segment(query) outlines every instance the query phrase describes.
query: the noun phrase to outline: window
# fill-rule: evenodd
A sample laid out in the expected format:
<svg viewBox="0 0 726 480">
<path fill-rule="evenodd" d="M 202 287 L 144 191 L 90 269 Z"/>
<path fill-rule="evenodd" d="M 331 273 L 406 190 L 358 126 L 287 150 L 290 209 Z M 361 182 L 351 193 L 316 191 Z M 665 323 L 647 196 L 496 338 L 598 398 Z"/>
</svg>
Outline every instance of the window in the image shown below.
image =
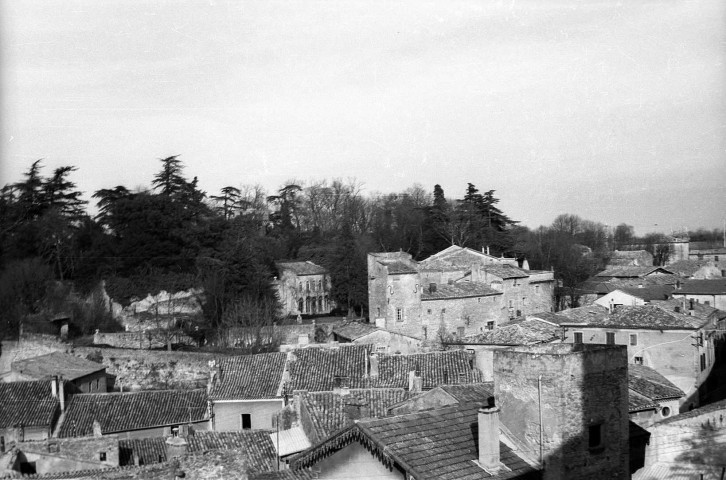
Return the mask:
<svg viewBox="0 0 726 480">
<path fill-rule="evenodd" d="M 461 338 L 462 337 L 464 336 L 465 332 L 465 328 L 463 327 L 458 327 L 457 330 L 457 336 Z"/>
<path fill-rule="evenodd" d="M 582 344 L 583 342 L 583 333 L 581 332 L 574 332 L 574 343 L 578 344 Z"/>
<path fill-rule="evenodd" d="M 106 461 L 106 452 L 100 452 L 99 455 L 99 460 L 102 461 Z"/>
<path fill-rule="evenodd" d="M 379 319 L 381 315 L 380 308 L 381 307 L 377 307 L 377 316 Z"/>
<path fill-rule="evenodd" d="M 606 344 L 610 345 L 614 345 L 615 343 L 615 332 L 606 332 Z"/>
<path fill-rule="evenodd" d="M 376 346 L 376 353 L 386 353 L 387 351 L 387 346 L 383 345 L 384 346 Z"/>
<path fill-rule="evenodd" d="M 96 379 L 96 382 L 95 387 L 96 391 L 99 391 L 100 383 L 100 379 Z"/>
<path fill-rule="evenodd" d="M 704 300 L 704 305 L 709 306 L 710 306 L 710 301 L 706 300 L 705 302 Z"/>
<path fill-rule="evenodd" d="M 0 453 L 4 453 L 5 451 L 5 441 L 4 436 L 0 436 Z"/>
<path fill-rule="evenodd" d="M 431 309 L 427 309 L 427 313 L 429 316 L 432 312 L 432 311 Z"/>
<path fill-rule="evenodd" d="M 322 290 L 322 280 L 319 280 L 318 283 L 318 290 Z"/>
<path fill-rule="evenodd" d="M 661 411 L 661 413 L 663 417 L 667 417 L 670 416 L 671 412 L 671 410 L 668 406 L 664 406 Z"/>
<path fill-rule="evenodd" d="M 638 339 L 637 334 L 630 334 L 629 337 L 631 346 L 637 346 L 638 344 Z"/>
<path fill-rule="evenodd" d="M 705 353 L 702 353 L 700 356 L 700 367 L 701 371 L 704 371 L 706 368 L 706 357 Z"/>
<path fill-rule="evenodd" d="M 719 260 L 719 256 L 717 255 L 714 257 L 714 261 L 718 262 Z"/>
<path fill-rule="evenodd" d="M 403 309 L 401 308 L 397 308 L 396 311 L 396 321 L 399 322 L 403 322 Z"/>
<path fill-rule="evenodd" d="M 243 430 L 251 429 L 251 414 L 241 414 L 241 426 Z"/>
<path fill-rule="evenodd" d="M 495 325 L 495 322 L 493 321 L 488 321 L 486 325 L 487 330 L 493 330 Z"/>
<path fill-rule="evenodd" d="M 634 364 L 641 365 L 643 365 L 643 357 L 641 356 L 635 356 L 634 359 Z"/>
<path fill-rule="evenodd" d="M 478 303 L 481 303 L 481 297 L 480 297 L 478 298 L 477 299 Z"/>
<path fill-rule="evenodd" d="M 442 314 L 446 313 L 446 309 L 444 308 L 442 308 L 441 312 Z"/>
<path fill-rule="evenodd" d="M 425 326 L 423 326 L 423 334 L 425 341 L 427 338 L 427 327 Z"/>
<path fill-rule="evenodd" d="M 590 450 L 594 450 L 602 448 L 603 439 L 602 438 L 602 424 L 597 424 L 589 426 L 588 431 L 588 446 Z"/>
<path fill-rule="evenodd" d="M 513 300 L 509 300 L 509 307 L 510 309 L 513 308 Z"/>
</svg>

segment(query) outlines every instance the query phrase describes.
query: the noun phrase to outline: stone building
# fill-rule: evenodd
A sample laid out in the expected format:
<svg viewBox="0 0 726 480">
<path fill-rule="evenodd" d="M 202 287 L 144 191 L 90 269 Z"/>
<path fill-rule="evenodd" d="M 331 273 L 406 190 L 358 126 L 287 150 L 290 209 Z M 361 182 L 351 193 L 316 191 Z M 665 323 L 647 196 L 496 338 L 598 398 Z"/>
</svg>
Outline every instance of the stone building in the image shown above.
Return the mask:
<svg viewBox="0 0 726 480">
<path fill-rule="evenodd" d="M 26 380 L 49 380 L 54 377 L 59 377 L 71 383 L 71 389 L 66 393 L 86 393 L 107 392 L 107 386 L 106 367 L 102 364 L 84 359 L 76 356 L 60 352 L 53 352 L 48 354 L 16 361 L 12 363 L 9 381 Z"/>
<path fill-rule="evenodd" d="M 328 314 L 334 307 L 330 294 L 331 290 L 330 274 L 325 268 L 308 261 L 291 261 L 289 262 L 277 262 L 278 276 L 273 283 L 277 290 L 282 309 L 282 315 L 313 314 Z"/>
<path fill-rule="evenodd" d="M 4 452 L 11 442 L 20 442 L 28 440 L 43 440 L 50 437 L 63 408 L 65 399 L 64 388 L 64 382 L 53 379 L 48 381 L 25 381 L 4 383 L 0 381 L 0 452 Z"/>
<path fill-rule="evenodd" d="M 405 252 L 375 253 L 368 254 L 368 277 L 370 317 L 379 327 L 425 339 L 435 338 L 442 328 L 447 335 L 463 336 L 482 332 L 510 319 L 541 311 L 551 311 L 553 307 L 554 281 L 553 272 L 531 271 L 518 267 L 516 259 L 500 258 L 467 248 L 452 246 L 420 262 L 414 260 Z"/>
</svg>

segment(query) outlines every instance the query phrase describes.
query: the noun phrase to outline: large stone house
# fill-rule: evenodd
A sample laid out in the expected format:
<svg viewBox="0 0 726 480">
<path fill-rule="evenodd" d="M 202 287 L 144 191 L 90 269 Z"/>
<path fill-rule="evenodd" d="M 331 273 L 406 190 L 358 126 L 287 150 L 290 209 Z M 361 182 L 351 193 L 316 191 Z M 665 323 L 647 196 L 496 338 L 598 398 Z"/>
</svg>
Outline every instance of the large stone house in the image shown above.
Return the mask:
<svg viewBox="0 0 726 480">
<path fill-rule="evenodd" d="M 308 261 L 290 261 L 288 262 L 277 262 L 278 276 L 273 283 L 277 291 L 282 308 L 282 315 L 313 314 L 328 314 L 334 307 L 330 294 L 331 290 L 330 274 L 325 268 Z"/>
<path fill-rule="evenodd" d="M 71 383 L 71 389 L 66 393 L 94 393 L 107 391 L 106 367 L 102 364 L 84 359 L 76 356 L 60 352 L 53 352 L 48 354 L 12 362 L 9 381 L 26 380 L 49 380 L 54 377 L 58 377 Z"/>
<path fill-rule="evenodd" d="M 518 267 L 516 259 L 499 258 L 468 248 L 452 246 L 418 263 L 409 254 L 402 252 L 368 254 L 368 277 L 370 317 L 379 327 L 425 339 L 432 339 L 442 331 L 449 335 L 463 336 L 482 332 L 510 319 L 523 316 L 532 312 L 553 310 L 554 274 L 548 271 L 531 271 Z"/>
<path fill-rule="evenodd" d="M 687 302 L 696 302 L 722 310 L 726 310 L 726 278 L 718 279 L 696 280 L 688 280 L 681 284 L 672 294 L 674 298 Z"/>
<path fill-rule="evenodd" d="M 681 411 L 698 405 L 700 396 L 706 393 L 703 388 L 715 361 L 715 355 L 713 330 L 717 319 L 704 307 L 689 309 L 675 300 L 664 300 L 638 306 L 605 307 L 594 305 L 561 311 L 556 315 L 563 330 L 564 343 L 587 344 L 617 344 L 627 346 L 628 359 L 629 363 L 644 365 L 654 369 L 687 394 L 681 401 Z"/>
</svg>

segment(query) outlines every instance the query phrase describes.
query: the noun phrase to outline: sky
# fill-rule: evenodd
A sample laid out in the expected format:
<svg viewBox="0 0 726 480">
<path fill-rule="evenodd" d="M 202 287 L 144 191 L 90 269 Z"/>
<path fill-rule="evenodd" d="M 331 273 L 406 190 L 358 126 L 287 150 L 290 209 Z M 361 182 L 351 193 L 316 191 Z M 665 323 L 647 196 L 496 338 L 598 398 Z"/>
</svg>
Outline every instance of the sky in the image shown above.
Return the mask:
<svg viewBox="0 0 726 480">
<path fill-rule="evenodd" d="M 0 3 L 0 185 L 18 181 L 33 161 L 42 157 L 46 175 L 63 164 L 79 167 L 72 177 L 87 197 L 100 188 L 148 186 L 163 157 L 179 154 L 189 178 L 198 176 L 201 188 L 216 195 L 221 187 L 261 184 L 271 193 L 289 180 L 356 179 L 368 194 L 401 191 L 417 182 L 430 191 L 439 183 L 449 198 L 461 198 L 470 182 L 483 191 L 495 189 L 502 211 L 530 228 L 550 224 L 557 215 L 568 212 L 613 226 L 623 222 L 635 226 L 637 234 L 683 228 L 721 228 L 726 212 L 726 2 L 719 0 L 590 1 L 586 0 L 430 0 L 260 1 L 188 0 L 101 2 L 94 0 L 10 0 Z"/>
</svg>

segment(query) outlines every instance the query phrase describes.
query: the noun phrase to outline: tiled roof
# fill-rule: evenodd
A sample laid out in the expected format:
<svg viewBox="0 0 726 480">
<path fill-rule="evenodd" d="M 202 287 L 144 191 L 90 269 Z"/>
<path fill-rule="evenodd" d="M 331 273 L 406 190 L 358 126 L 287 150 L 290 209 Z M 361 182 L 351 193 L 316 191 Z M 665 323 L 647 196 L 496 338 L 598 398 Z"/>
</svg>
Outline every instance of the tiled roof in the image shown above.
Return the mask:
<svg viewBox="0 0 726 480">
<path fill-rule="evenodd" d="M 207 419 L 207 396 L 205 390 L 165 390 L 161 391 L 144 391 L 128 393 L 115 393 L 81 394 L 72 396 L 66 408 L 65 417 L 59 432 L 58 437 L 69 437 L 88 436 L 93 434 L 93 421 L 98 421 L 104 434 L 201 421 Z"/>
<path fill-rule="evenodd" d="M 286 470 L 263 472 L 249 474 L 248 480 L 313 480 L 318 479 L 318 474 L 309 469 L 295 470 L 290 470 Z"/>
<path fill-rule="evenodd" d="M 43 379 L 55 376 L 61 376 L 67 380 L 72 380 L 97 372 L 106 368 L 103 364 L 86 360 L 82 358 L 60 352 L 54 352 L 49 354 L 16 361 L 12 363 L 12 370 L 23 375 L 39 379 Z"/>
<path fill-rule="evenodd" d="M 401 261 L 386 261 L 382 262 L 387 268 L 389 274 L 410 274 L 417 273 L 417 269 L 413 266 L 405 262 Z"/>
<path fill-rule="evenodd" d="M 636 287 L 621 287 L 618 289 L 631 295 L 642 299 L 647 302 L 654 300 L 665 300 L 669 298 L 674 289 L 673 285 L 648 285 L 650 286 Z"/>
<path fill-rule="evenodd" d="M 335 377 L 344 377 L 348 379 L 350 388 L 359 388 L 366 387 L 366 368 L 367 362 L 366 358 L 370 351 L 370 345 L 353 345 L 334 348 L 316 348 L 318 347 L 296 349 L 291 352 L 288 364 L 290 379 L 288 387 L 289 391 L 299 390 L 318 391 L 332 391 L 335 386 Z"/>
<path fill-rule="evenodd" d="M 628 364 L 628 380 L 630 393 L 629 398 L 630 410 L 647 408 L 648 405 L 656 405 L 658 401 L 670 399 L 677 399 L 685 396 L 684 392 L 655 370 L 646 366 L 632 364 Z"/>
<path fill-rule="evenodd" d="M 417 375 L 421 376 L 423 389 L 430 389 L 441 385 L 454 384 L 467 384 L 481 381 L 481 373 L 473 365 L 473 355 L 463 350 L 453 350 L 406 355 L 379 355 L 379 377 L 370 379 L 374 386 L 381 387 L 389 387 L 408 388 L 409 378 L 409 372 L 416 371 Z"/>
<path fill-rule="evenodd" d="M 614 266 L 596 274 L 596 277 L 613 277 L 636 278 L 644 277 L 659 271 L 666 274 L 672 274 L 673 272 L 663 267 L 647 266 Z"/>
<path fill-rule="evenodd" d="M 675 295 L 686 294 L 724 295 L 726 295 L 726 278 L 721 278 L 719 279 L 693 280 L 688 280 L 682 283 L 681 288 L 673 292 Z"/>
<path fill-rule="evenodd" d="M 495 275 L 504 279 L 513 278 L 525 278 L 529 276 L 527 272 L 519 268 L 512 265 L 506 264 L 502 264 L 500 265 L 488 265 L 482 268 L 482 270 Z"/>
<path fill-rule="evenodd" d="M 331 392 L 305 392 L 299 397 L 310 418 L 315 437 L 319 439 L 327 438 L 339 430 L 352 424 L 361 418 L 378 418 L 385 417 L 389 407 L 404 400 L 409 397 L 409 393 L 401 388 L 386 388 L 382 389 L 351 389 L 347 395 Z"/>
<path fill-rule="evenodd" d="M 470 270 L 471 267 L 469 265 L 465 265 L 453 264 L 443 259 L 428 259 L 422 261 L 420 265 L 420 271 L 463 271 Z"/>
<path fill-rule="evenodd" d="M 349 322 L 344 324 L 334 327 L 332 331 L 339 336 L 352 341 L 379 330 L 376 326 L 368 323 L 356 322 Z"/>
<path fill-rule="evenodd" d="M 305 433 L 302 426 L 296 426 L 289 429 L 277 431 L 269 433 L 269 437 L 276 451 L 280 457 L 286 456 L 306 450 L 312 446 Z"/>
<path fill-rule="evenodd" d="M 293 468 L 312 466 L 319 460 L 357 441 L 376 453 L 379 460 L 387 464 L 396 463 L 406 466 L 407 470 L 418 479 L 458 479 L 467 480 L 482 479 L 539 478 L 540 473 L 532 468 L 504 443 L 500 442 L 500 460 L 511 470 L 492 476 L 475 463 L 478 458 L 477 450 L 478 438 L 478 405 L 451 407 L 376 420 L 362 421 L 354 425 L 303 453 L 293 461 Z"/>
<path fill-rule="evenodd" d="M 595 305 L 561 311 L 557 313 L 572 320 L 566 325 L 578 325 L 594 327 L 627 328 L 638 329 L 681 329 L 696 330 L 705 324 L 704 320 L 685 314 L 666 311 L 654 305 L 630 306 L 623 306 L 616 308 L 612 314 L 607 313 L 609 309 Z"/>
<path fill-rule="evenodd" d="M 185 437 L 188 443 L 187 449 L 188 453 L 200 453 L 221 450 L 238 450 L 247 453 L 250 468 L 255 471 L 266 471 L 276 468 L 276 453 L 269 436 L 270 432 L 262 430 L 251 430 L 238 432 L 224 432 L 198 431 L 191 435 Z M 119 457 L 120 465 L 133 465 L 135 453 L 143 464 L 149 464 L 167 461 L 165 437 L 150 437 L 148 438 L 126 439 L 119 439 Z"/>
<path fill-rule="evenodd" d="M 677 274 L 688 277 L 690 277 L 703 267 L 712 267 L 717 268 L 713 261 L 707 260 L 687 259 L 689 260 L 682 260 L 672 263 L 667 266 L 668 270 L 672 271 Z"/>
<path fill-rule="evenodd" d="M 494 386 L 493 382 L 483 382 L 463 385 L 445 385 L 417 394 L 411 396 L 405 400 L 390 406 L 388 409 L 389 416 L 413 413 L 458 405 L 482 405 L 486 404 L 488 398 L 494 396 Z M 441 395 L 442 392 L 447 395 Z"/>
<path fill-rule="evenodd" d="M 210 393 L 210 398 L 214 400 L 235 399 L 266 399 L 275 398 L 281 395 L 280 387 L 283 376 L 287 354 L 277 352 L 252 355 L 244 355 L 220 359 L 221 377 Z"/>
<path fill-rule="evenodd" d="M 424 287 L 421 296 L 421 300 L 434 300 L 454 298 L 477 297 L 495 295 L 501 295 L 503 292 L 493 289 L 484 283 L 474 282 L 460 282 L 451 284 L 437 284 L 434 292 L 428 287 Z"/>
<path fill-rule="evenodd" d="M 509 322 L 487 331 L 473 335 L 466 336 L 457 343 L 470 344 L 511 345 L 524 345 L 548 342 L 560 338 L 560 327 L 534 319 L 522 319 Z"/>
<path fill-rule="evenodd" d="M 0 383 L 0 428 L 5 428 L 17 425 L 50 427 L 56 413 L 59 408 L 59 400 L 53 397 L 51 391 L 51 385 L 49 381 L 24 381 L 20 382 Z"/>
<path fill-rule="evenodd" d="M 675 312 L 677 306 L 681 312 L 688 312 L 688 314 L 699 319 L 708 320 L 712 318 L 717 319 L 721 319 L 726 318 L 726 312 L 704 304 L 696 302 L 694 302 L 692 311 L 690 308 L 690 302 L 681 298 L 674 298 L 666 300 L 654 300 L 650 303 L 666 311 Z"/>
<path fill-rule="evenodd" d="M 563 316 L 558 313 L 548 312 L 537 312 L 532 314 L 527 315 L 527 318 L 534 318 L 538 319 L 558 325 L 569 320 L 568 318 Z"/>
<path fill-rule="evenodd" d="M 281 274 L 283 270 L 289 270 L 299 276 L 312 275 L 322 275 L 328 273 L 326 269 L 309 261 L 297 261 L 293 262 L 277 262 L 276 264 Z"/>
</svg>

